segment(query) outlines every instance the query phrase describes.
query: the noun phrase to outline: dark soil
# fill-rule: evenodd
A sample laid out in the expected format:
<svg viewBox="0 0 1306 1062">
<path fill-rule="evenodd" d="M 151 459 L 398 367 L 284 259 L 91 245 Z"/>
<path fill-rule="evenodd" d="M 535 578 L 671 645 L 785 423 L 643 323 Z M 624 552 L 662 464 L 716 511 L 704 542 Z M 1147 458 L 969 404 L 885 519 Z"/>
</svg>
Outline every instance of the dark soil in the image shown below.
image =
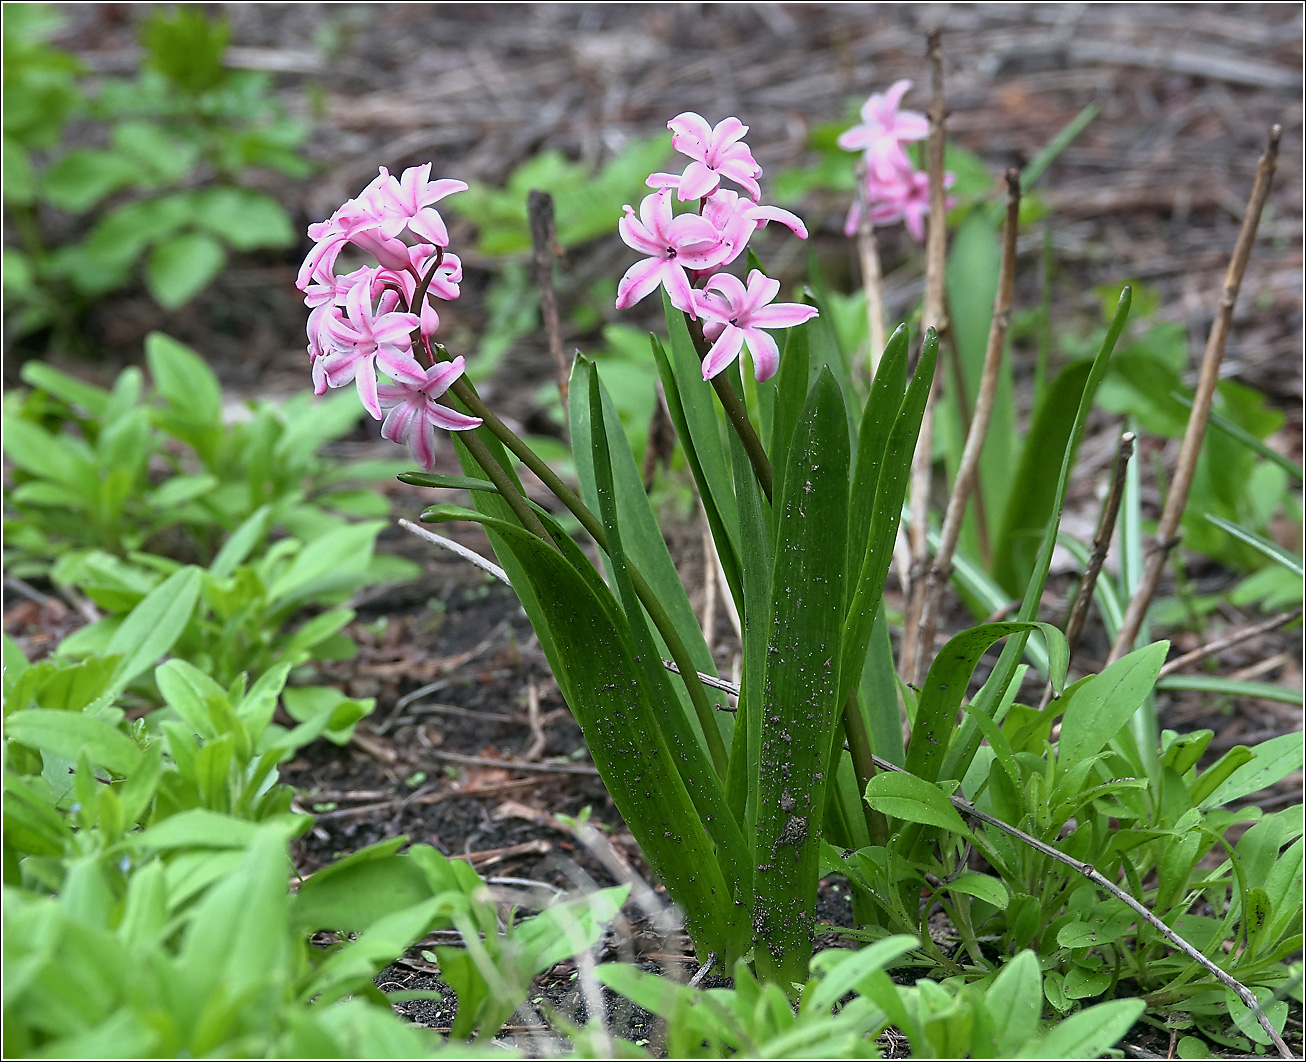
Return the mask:
<svg viewBox="0 0 1306 1062">
<path fill-rule="evenodd" d="M 768 171 L 799 162 L 809 126 L 843 117 L 849 104 L 903 76 L 918 82 L 910 101 L 923 109 L 925 31 L 943 27 L 951 134 L 998 169 L 1027 161 L 1090 101 L 1101 100 L 1104 112 L 1043 178 L 1059 269 L 1052 299 L 1057 322 L 1087 326 L 1098 312 L 1093 287 L 1137 277 L 1160 292 L 1160 318 L 1186 325 L 1196 360 L 1204 343 L 1259 151 L 1272 122 L 1285 127 L 1280 169 L 1229 337 L 1224 373 L 1264 391 L 1289 420 L 1270 445 L 1302 459 L 1302 8 L 1298 5 L 412 5 L 236 4 L 218 5 L 231 20 L 234 63 L 273 71 L 289 107 L 315 121 L 310 151 L 323 174 L 299 185 L 259 178 L 290 205 L 301 225 L 324 217 L 376 173 L 434 160 L 436 174 L 497 182 L 535 151 L 556 147 L 597 165 L 626 139 L 656 134 L 680 110 L 742 117 Z M 619 876 L 555 817 L 590 810 L 628 871 L 648 879 L 648 869 L 603 789 L 516 599 L 476 569 L 396 530 L 382 546 L 420 560 L 426 570 L 418 584 L 373 590 L 356 602 L 358 658 L 324 667 L 317 679 L 378 702 L 349 745 L 314 744 L 283 770 L 317 824 L 296 846 L 296 868 L 305 875 L 344 853 L 398 834 L 468 860 L 498 889 L 574 889 L 615 884 Z M 291 285 L 303 246 L 284 256 L 247 256 L 184 310 L 164 314 L 140 291 L 104 303 L 89 324 L 102 364 L 51 359 L 100 380 L 140 357 L 143 335 L 158 328 L 205 352 L 234 399 L 290 394 L 307 386 L 302 303 Z M 1301 728 L 1298 710 L 1270 701 L 1162 697 L 1162 725 L 1216 730 L 1212 752 Z M 59 41 L 97 71 L 133 70 L 135 4 L 63 5 L 69 28 Z M 553 373 L 543 339 L 526 338 L 482 393 L 506 418 L 537 425 L 536 391 Z M 601 958 L 629 956 L 684 978 L 698 968 L 686 940 L 630 907 L 628 924 L 607 936 Z M 507 1033 L 532 1052 L 549 1046 L 538 1011 L 547 1005 L 577 1023 L 586 1016 L 571 963 L 547 972 Z M 1220 672 L 1248 674 L 1300 688 L 1300 634 L 1277 631 L 1221 654 Z M 1066 518 L 1089 538 L 1116 428 L 1102 421 L 1086 439 Z M 889 319 L 904 315 L 921 294 L 920 252 L 896 228 L 881 235 Z M 464 296 L 446 316 L 449 333 L 472 342 L 484 327 L 489 265 L 470 251 L 470 229 L 459 223 L 452 236 L 469 269 Z M 845 204 L 817 199 L 804 213 L 835 285 L 856 283 L 855 257 L 840 232 Z M 560 297 L 565 311 L 586 277 L 625 266 L 615 235 L 565 262 Z M 75 617 L 7 600 L 5 630 L 50 646 Z M 377 978 L 385 990 L 439 990 L 426 941 Z M 704 566 L 698 527 L 672 529 L 674 554 L 701 613 Z M 1254 619 L 1231 610 L 1202 629 L 1173 634 L 1178 653 Z M 1022 246 L 1017 308 L 1039 301 L 1038 248 Z M 659 1044 L 650 1016 L 611 1003 L 618 1033 Z M 399 1013 L 446 1030 L 454 1007 L 445 1000 L 400 1003 Z M 850 924 L 845 885 L 830 880 L 822 891 L 822 921 Z M 1134 1055 L 1171 1053 L 1167 1036 L 1140 1026 L 1125 1040 Z M 388 484 L 395 515 L 413 518 L 430 493 Z M 727 674 L 736 653 L 729 625 L 718 608 L 718 659 Z M 1096 671 L 1108 648 L 1090 627 L 1079 664 Z M 1267 809 L 1300 799 L 1300 775 L 1263 796 Z M 1193 568 L 1203 592 L 1230 587 L 1229 571 Z M 340 451 L 394 455 L 393 447 L 361 436 Z M 488 544 L 475 529 L 444 530 L 488 555 Z M 1060 609 L 1069 580 L 1059 575 L 1048 592 L 1048 610 Z M 451 447 L 440 441 L 439 471 L 457 471 Z M 955 603 L 940 632 L 968 621 Z M 591 332 L 566 335 L 569 346 L 594 342 Z M 1290 1040 L 1301 1045 L 1300 1014 L 1293 1015 Z M 905 1044 L 886 1041 L 885 1054 L 901 1058 Z"/>
</svg>

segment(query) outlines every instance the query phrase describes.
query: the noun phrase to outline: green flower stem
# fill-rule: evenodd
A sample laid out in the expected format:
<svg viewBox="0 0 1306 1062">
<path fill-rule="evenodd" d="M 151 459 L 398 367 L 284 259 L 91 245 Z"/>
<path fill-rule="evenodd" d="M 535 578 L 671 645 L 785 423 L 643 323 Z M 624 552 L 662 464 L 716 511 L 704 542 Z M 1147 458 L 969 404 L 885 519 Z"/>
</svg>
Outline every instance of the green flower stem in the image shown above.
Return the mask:
<svg viewBox="0 0 1306 1062">
<path fill-rule="evenodd" d="M 764 447 L 753 426 L 743 402 L 723 374 L 719 374 L 710 380 L 727 417 L 742 443 L 763 492 L 768 502 L 773 504 L 773 473 L 771 464 Z M 686 313 L 685 321 L 700 361 L 705 360 L 710 349 L 703 332 L 701 321 L 691 319 Z"/>
<path fill-rule="evenodd" d="M 485 444 L 472 430 L 461 434 L 460 439 L 505 500 L 524 527 L 550 545 L 556 547 L 546 529 L 510 477 L 494 458 Z"/>
<path fill-rule="evenodd" d="M 715 769 L 723 778 L 727 769 L 728 757 L 709 699 L 697 675 L 697 669 L 665 608 L 642 575 L 632 564 L 627 564 L 634 589 L 660 634 L 680 672 L 706 740 Z M 482 418 L 485 427 L 531 470 L 576 517 L 602 550 L 607 551 L 607 537 L 602 524 L 583 502 L 529 446 L 485 406 L 470 382 L 460 377 L 450 389 L 464 404 L 471 414 Z M 442 347 L 436 347 L 443 356 L 448 356 Z"/>
<path fill-rule="evenodd" d="M 859 796 L 866 824 L 872 845 L 885 846 L 888 842 L 888 821 L 882 813 L 871 808 L 864 798 L 867 785 L 876 772 L 869 738 L 854 689 L 850 694 L 843 709 L 843 726 L 857 783 Z"/>
</svg>

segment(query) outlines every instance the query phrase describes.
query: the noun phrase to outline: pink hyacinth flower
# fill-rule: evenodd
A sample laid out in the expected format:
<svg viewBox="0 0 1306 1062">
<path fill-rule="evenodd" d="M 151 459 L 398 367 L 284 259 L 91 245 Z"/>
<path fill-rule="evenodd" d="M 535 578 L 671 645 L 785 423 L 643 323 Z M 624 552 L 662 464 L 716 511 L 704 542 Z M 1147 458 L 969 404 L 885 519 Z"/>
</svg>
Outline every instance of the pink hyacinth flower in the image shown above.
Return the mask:
<svg viewBox="0 0 1306 1062">
<path fill-rule="evenodd" d="M 868 173 L 867 198 L 871 223 L 877 226 L 904 222 L 913 239 L 918 243 L 924 242 L 924 220 L 930 208 L 929 178 L 927 172 L 908 169 L 895 171 L 892 180 L 882 181 Z M 861 217 L 859 205 L 855 199 L 844 226 L 845 235 L 852 236 L 856 233 Z M 951 187 L 957 176 L 952 173 L 944 173 L 944 189 Z M 949 209 L 956 204 L 950 196 L 945 202 Z"/>
<path fill-rule="evenodd" d="M 447 248 L 449 240 L 447 228 L 439 212 L 432 205 L 450 194 L 467 190 L 469 186 L 464 182 L 452 179 L 430 180 L 431 162 L 420 166 L 407 168 L 399 178 L 392 177 L 381 167 L 383 179 L 377 191 L 376 201 L 384 218 L 388 236 L 395 236 L 404 228 L 428 243 Z"/>
<path fill-rule="evenodd" d="M 749 272 L 747 287 L 737 278 L 727 273 L 718 273 L 708 281 L 703 291 L 696 293 L 698 308 L 704 319 L 704 336 L 714 342 L 702 365 L 704 380 L 715 377 L 737 358 L 743 346 L 747 345 L 753 364 L 755 379 L 760 383 L 774 376 L 778 368 L 779 350 L 776 341 L 764 329 L 789 328 L 805 322 L 818 314 L 817 308 L 793 303 L 772 303 L 780 288 L 779 281 L 766 277 L 759 269 Z"/>
<path fill-rule="evenodd" d="M 912 82 L 904 79 L 894 83 L 887 92 L 871 95 L 861 109 L 862 122 L 843 133 L 838 139 L 838 146 L 849 151 L 865 150 L 869 171 L 887 180 L 898 168 L 910 168 L 910 163 L 902 146 L 903 141 L 917 141 L 929 136 L 929 122 L 924 114 L 898 110 L 902 97 L 910 89 Z"/>
<path fill-rule="evenodd" d="M 717 230 L 723 243 L 727 244 L 730 250 L 722 265 L 731 263 L 743 252 L 751 235 L 772 220 L 786 226 L 802 240 L 809 236 L 805 225 L 795 214 L 778 207 L 758 205 L 730 190 L 719 189 L 705 200 L 702 214 Z"/>
<path fill-rule="evenodd" d="M 620 234 L 626 244 L 649 257 L 631 266 L 619 283 L 615 308 L 623 309 L 635 304 L 661 285 L 665 286 L 674 307 L 695 316 L 694 296 L 686 268 L 697 270 L 710 269 L 720 265 L 730 251 L 709 221 L 697 215 L 687 213 L 673 218 L 669 192 L 664 189 L 644 198 L 637 218 L 629 205 L 624 206 L 625 215 L 619 223 Z"/>
<path fill-rule="evenodd" d="M 760 200 L 760 187 L 756 179 L 763 171 L 741 139 L 749 129 L 734 117 L 727 117 L 713 129 L 702 116 L 692 112 L 684 112 L 667 123 L 673 133 L 672 144 L 674 149 L 693 160 L 681 175 L 658 173 L 647 178 L 647 186 L 655 188 L 676 187 L 679 200 L 686 201 L 709 195 L 717 189 L 722 177 L 727 177 L 745 189 L 754 201 Z"/>
<path fill-rule="evenodd" d="M 411 355 L 411 332 L 420 326 L 418 315 L 385 309 L 387 305 L 393 306 L 397 295 L 390 299 L 383 293 L 379 307 L 374 307 L 370 279 L 364 274 L 350 289 L 346 298 L 345 315 L 326 322 L 325 331 L 333 349 L 314 360 L 314 369 L 320 370 L 322 379 L 329 387 L 339 387 L 355 380 L 363 407 L 376 419 L 381 419 L 382 413 L 378 398 L 377 367 L 395 379 L 421 380 L 425 378 L 421 366 Z"/>
<path fill-rule="evenodd" d="M 463 357 L 457 357 L 453 361 L 437 363 L 415 379 L 380 385 L 378 395 L 384 418 L 381 430 L 382 437 L 408 447 L 416 458 L 428 472 L 434 465 L 434 428 L 459 431 L 478 427 L 482 422 L 480 418 L 470 417 L 437 401 L 463 373 L 465 365 Z"/>
</svg>

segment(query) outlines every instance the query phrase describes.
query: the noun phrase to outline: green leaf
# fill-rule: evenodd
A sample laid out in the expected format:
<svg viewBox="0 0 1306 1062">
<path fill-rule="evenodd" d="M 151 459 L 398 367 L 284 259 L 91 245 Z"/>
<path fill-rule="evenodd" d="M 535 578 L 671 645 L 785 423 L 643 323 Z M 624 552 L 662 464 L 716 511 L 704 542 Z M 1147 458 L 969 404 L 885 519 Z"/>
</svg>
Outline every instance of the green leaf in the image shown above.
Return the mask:
<svg viewBox="0 0 1306 1062">
<path fill-rule="evenodd" d="M 1231 697 L 1255 697 L 1299 706 L 1303 704 L 1303 691 L 1277 683 L 1233 679 L 1217 675 L 1187 675 L 1171 674 L 1157 680 L 1157 689 L 1198 691 Z"/>
<path fill-rule="evenodd" d="M 1135 651 L 1110 665 L 1101 673 L 1075 688 L 1064 711 L 1057 756 L 1059 769 L 1063 772 L 1100 751 L 1125 725 L 1153 688 L 1169 648 L 1169 642 L 1161 641 Z"/>
<path fill-rule="evenodd" d="M 1251 760 L 1237 769 L 1211 792 L 1197 801 L 1199 808 L 1216 808 L 1242 798 L 1274 784 L 1303 766 L 1303 735 L 1298 732 L 1275 737 L 1254 747 Z"/>
<path fill-rule="evenodd" d="M 200 808 L 180 812 L 152 825 L 133 839 L 135 843 L 147 848 L 163 849 L 186 848 L 224 848 L 247 849 L 260 832 L 271 829 L 287 841 L 305 831 L 311 824 L 311 818 L 303 815 L 279 815 L 256 823 Z"/>
<path fill-rule="evenodd" d="M 197 225 L 220 237 L 237 250 L 248 251 L 266 247 L 288 247 L 295 241 L 296 235 L 287 213 L 279 203 L 266 194 L 245 188 L 220 187 L 203 190 L 195 198 L 195 220 Z"/>
<path fill-rule="evenodd" d="M 208 569 L 210 576 L 214 578 L 225 578 L 231 575 L 239 564 L 245 561 L 267 532 L 271 511 L 270 506 L 264 505 L 251 514 L 224 543 Z"/>
<path fill-rule="evenodd" d="M 804 1014 L 810 1011 L 824 1012 L 832 1009 L 837 1002 L 850 992 L 854 992 L 869 975 L 892 967 L 896 960 L 919 946 L 919 938 L 901 934 L 887 937 L 855 952 L 839 949 L 826 950 L 813 957 L 810 967 L 813 973 L 823 975 L 815 988 L 805 993 L 802 1001 Z"/>
<path fill-rule="evenodd" d="M 222 421 L 222 400 L 221 387 L 217 377 L 204 358 L 188 347 L 160 332 L 152 332 L 146 337 L 145 350 L 151 378 L 157 391 L 175 410 L 189 421 L 207 427 L 220 425 Z"/>
<path fill-rule="evenodd" d="M 219 242 L 210 236 L 198 233 L 188 233 L 166 239 L 154 248 L 147 262 L 145 276 L 146 287 L 159 305 L 168 310 L 179 309 L 208 286 L 226 264 L 226 253 Z"/>
<path fill-rule="evenodd" d="M 5 720 L 5 731 L 8 739 L 73 760 L 83 751 L 95 762 L 120 775 L 130 775 L 140 762 L 143 753 L 132 739 L 104 720 L 81 712 L 38 709 L 29 709 L 13 713 Z"/>
<path fill-rule="evenodd" d="M 107 411 L 110 399 L 110 392 L 61 371 L 41 361 L 33 360 L 25 362 L 20 372 L 21 379 L 29 385 L 81 408 L 94 416 L 104 416 Z"/>
<path fill-rule="evenodd" d="M 1146 1010 L 1146 1004 L 1140 999 L 1113 1000 L 1090 1007 L 1073 1015 L 1061 1022 L 1043 1037 L 1025 1046 L 1016 1057 L 1036 1059 L 1059 1058 L 1095 1058 L 1104 1054 L 1119 1041 Z"/>
<path fill-rule="evenodd" d="M 765 944 L 758 961 L 770 964 L 783 983 L 802 980 L 811 952 L 811 925 L 816 899 L 819 827 L 824 812 L 826 783 L 833 770 L 830 753 L 840 701 L 840 641 L 843 616 L 850 452 L 844 399 L 832 372 L 824 368 L 808 396 L 795 430 L 775 511 L 775 555 L 772 579 L 773 612 L 763 680 L 762 723 L 758 784 L 754 930 Z"/>
<path fill-rule="evenodd" d="M 150 667 L 171 649 L 184 630 L 194 610 L 202 582 L 202 570 L 192 565 L 178 571 L 153 590 L 137 605 L 113 634 L 106 648 L 106 654 L 120 654 L 122 659 L 114 679 L 115 687 L 122 688 Z"/>
<path fill-rule="evenodd" d="M 1299 578 L 1306 574 L 1302 559 L 1260 535 L 1212 513 L 1206 513 L 1206 520 L 1249 545 L 1274 561 Z"/>
<path fill-rule="evenodd" d="M 865 796 L 868 804 L 876 810 L 904 821 L 939 827 L 967 837 L 969 832 L 956 809 L 937 786 L 913 775 L 899 772 L 882 772 L 871 779 L 866 788 Z"/>
<path fill-rule="evenodd" d="M 1049 624 L 1014 621 L 978 625 L 955 636 L 936 654 L 920 693 L 905 767 L 912 773 L 929 781 L 936 781 L 956 726 L 955 721 L 975 667 L 982 655 L 997 641 L 1006 636 L 1036 630 L 1043 632 L 1050 650 L 1054 688 L 1063 684 L 1068 663 L 1068 648 L 1063 634 Z"/>
<path fill-rule="evenodd" d="M 130 158 L 114 150 L 94 149 L 77 149 L 69 152 L 47 170 L 41 180 L 42 196 L 55 207 L 74 213 L 83 213 L 111 193 L 135 183 L 137 179 L 136 166 Z"/>
<path fill-rule="evenodd" d="M 209 698 L 226 699 L 226 692 L 206 674 L 186 661 L 174 659 L 166 662 L 155 669 L 155 680 L 168 705 L 179 715 L 196 735 L 208 741 L 218 737 L 207 703 Z"/>
<path fill-rule="evenodd" d="M 985 1002 L 993 1027 L 997 1057 L 1012 1057 L 1038 1034 L 1043 1000 L 1042 981 L 1037 955 L 1032 951 L 1024 950 L 1004 964 L 985 993 Z"/>
<path fill-rule="evenodd" d="M 1009 892 L 1001 880 L 986 874 L 974 873 L 965 873 L 947 884 L 948 891 L 969 895 L 982 900 L 999 909 L 1006 909 L 1010 899 Z"/>
<path fill-rule="evenodd" d="M 281 604 L 310 595 L 315 585 L 321 585 L 333 575 L 365 569 L 371 557 L 376 537 L 385 525 L 385 521 L 366 521 L 340 527 L 321 535 L 303 548 L 285 571 L 274 580 L 268 589 L 268 601 L 274 604 Z"/>
</svg>

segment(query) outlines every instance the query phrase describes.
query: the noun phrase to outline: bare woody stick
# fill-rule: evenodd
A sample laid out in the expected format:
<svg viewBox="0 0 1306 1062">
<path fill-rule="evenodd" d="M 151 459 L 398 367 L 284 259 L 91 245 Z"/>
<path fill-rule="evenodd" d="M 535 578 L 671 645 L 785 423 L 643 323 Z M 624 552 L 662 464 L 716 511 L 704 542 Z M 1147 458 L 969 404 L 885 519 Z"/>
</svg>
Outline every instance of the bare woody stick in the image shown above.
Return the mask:
<svg viewBox="0 0 1306 1062">
<path fill-rule="evenodd" d="M 1082 632 L 1096 582 L 1109 549 L 1124 492 L 1126 468 L 1133 452 L 1135 437 L 1133 432 L 1124 432 L 1120 438 L 1115 459 L 1109 492 L 1103 507 L 1089 560 L 1066 624 L 1066 634 L 1070 655 L 1073 656 L 1077 642 Z"/>
<path fill-rule="evenodd" d="M 932 653 L 937 621 L 938 604 L 949 574 L 967 505 L 974 490 L 982 450 L 991 418 L 1012 309 L 1020 192 L 1019 172 L 1013 168 L 1006 171 L 1007 199 L 999 280 L 978 394 L 957 474 L 946 511 L 939 544 L 926 578 L 913 588 L 913 598 L 921 597 L 914 673 L 907 680 L 917 683 L 921 682 L 927 657 Z"/>
<path fill-rule="evenodd" d="M 562 248 L 557 244 L 552 196 L 545 191 L 531 190 L 528 199 L 528 215 L 533 247 L 533 264 L 541 302 L 541 313 L 557 374 L 557 384 L 565 409 L 568 399 L 569 368 L 564 353 L 556 296 L 552 276 L 553 259 L 562 257 Z"/>
<path fill-rule="evenodd" d="M 856 240 L 866 300 L 869 352 L 869 379 L 874 380 L 884 350 L 886 331 L 883 302 L 882 269 L 873 225 L 871 220 L 867 186 L 868 172 L 864 158 L 857 163 L 855 196 L 859 212 L 859 221 Z"/>
<path fill-rule="evenodd" d="M 1162 678 L 1198 661 L 1300 618 L 1304 610 L 1299 606 L 1262 622 L 1241 629 L 1223 637 L 1212 641 L 1178 657 L 1164 665 L 1158 674 L 1158 678 Z"/>
<path fill-rule="evenodd" d="M 941 335 L 945 328 L 946 194 L 944 185 L 945 111 L 941 40 L 941 31 L 935 30 L 929 34 L 927 51 L 932 67 L 932 93 L 929 108 L 930 131 L 927 152 L 930 199 L 926 245 L 926 269 L 922 319 L 922 334 L 932 327 Z M 910 682 L 916 672 L 919 653 L 918 630 L 922 600 L 914 588 L 924 574 L 928 558 L 927 528 L 929 507 L 934 399 L 938 386 L 937 374 L 926 402 L 911 472 L 909 539 L 913 593 L 904 625 L 903 646 L 899 663 L 901 675 Z"/>
<path fill-rule="evenodd" d="M 1177 534 L 1192 482 L 1210 412 L 1234 307 L 1254 242 L 1262 211 L 1267 199 L 1278 155 L 1281 127 L 1277 124 L 1271 128 L 1266 148 L 1260 157 L 1248 206 L 1228 269 L 1218 307 L 1208 338 L 1192 408 L 1176 466 L 1155 538 L 1149 547 L 1142 577 L 1131 598 L 1119 632 L 1108 658 L 1108 665 L 1132 650 L 1146 612 L 1154 595 L 1170 552 L 1178 542 Z"/>
</svg>

